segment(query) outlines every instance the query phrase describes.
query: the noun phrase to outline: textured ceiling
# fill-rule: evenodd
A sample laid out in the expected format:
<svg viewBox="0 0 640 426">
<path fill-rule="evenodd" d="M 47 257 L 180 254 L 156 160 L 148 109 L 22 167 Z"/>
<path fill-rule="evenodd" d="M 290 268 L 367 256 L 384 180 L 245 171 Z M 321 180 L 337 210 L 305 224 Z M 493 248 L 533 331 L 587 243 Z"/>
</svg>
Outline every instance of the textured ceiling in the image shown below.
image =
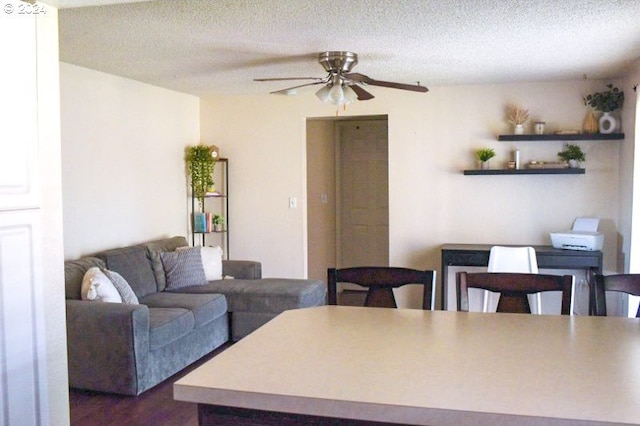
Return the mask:
<svg viewBox="0 0 640 426">
<path fill-rule="evenodd" d="M 434 86 L 479 83 L 562 80 L 582 78 L 614 78 L 621 75 L 629 64 L 640 57 L 640 0 L 359 0 L 323 2 L 315 0 L 167 0 L 84 7 L 78 7 L 79 0 L 59 0 L 60 54 L 62 61 L 196 95 L 264 93 L 300 83 L 296 82 L 253 82 L 254 77 L 325 77 L 325 72 L 315 59 L 320 51 L 347 50 L 359 54 L 359 63 L 353 70 L 377 79 Z M 95 0 L 92 4 L 103 4 L 107 1 Z"/>
</svg>

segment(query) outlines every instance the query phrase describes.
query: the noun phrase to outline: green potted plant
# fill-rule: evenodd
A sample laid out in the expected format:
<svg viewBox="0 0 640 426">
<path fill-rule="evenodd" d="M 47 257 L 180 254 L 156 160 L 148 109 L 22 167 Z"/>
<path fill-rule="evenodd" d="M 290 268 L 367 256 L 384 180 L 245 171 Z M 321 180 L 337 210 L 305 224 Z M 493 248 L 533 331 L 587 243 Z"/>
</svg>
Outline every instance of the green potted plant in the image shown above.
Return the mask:
<svg viewBox="0 0 640 426">
<path fill-rule="evenodd" d="M 213 174 L 215 169 L 216 159 L 209 146 L 200 144 L 195 146 L 190 146 L 186 148 L 185 158 L 187 165 L 187 170 L 189 174 L 192 191 L 193 196 L 197 198 L 202 209 L 204 202 L 204 198 L 209 189 L 214 185 L 213 178 Z"/>
<path fill-rule="evenodd" d="M 212 222 L 214 231 L 220 231 L 222 230 L 222 226 L 225 222 L 225 220 L 223 216 L 218 214 L 214 214 L 212 218 Z"/>
<path fill-rule="evenodd" d="M 612 84 L 607 84 L 606 86 L 608 90 L 601 92 L 597 92 L 589 95 L 584 98 L 585 104 L 590 106 L 597 111 L 606 112 L 612 112 L 622 107 L 624 102 L 624 92 Z"/>
<path fill-rule="evenodd" d="M 569 167 L 573 168 L 577 168 L 579 166 L 579 162 L 582 162 L 586 160 L 585 155 L 581 148 L 577 145 L 570 144 L 566 144 L 564 150 L 558 153 L 558 157 L 565 162 L 569 163 Z"/>
<path fill-rule="evenodd" d="M 599 127 L 600 133 L 605 133 L 605 134 L 614 132 L 618 126 L 618 120 L 610 114 L 623 107 L 624 99 L 624 92 L 612 84 L 607 84 L 606 86 L 608 90 L 591 94 L 583 98 L 585 105 L 588 105 L 597 111 L 601 111 L 603 114 L 599 120 Z"/>
<path fill-rule="evenodd" d="M 496 154 L 493 148 L 482 148 L 477 150 L 476 151 L 476 155 L 481 165 L 481 169 L 488 169 L 489 167 L 489 160 L 495 156 Z"/>
</svg>

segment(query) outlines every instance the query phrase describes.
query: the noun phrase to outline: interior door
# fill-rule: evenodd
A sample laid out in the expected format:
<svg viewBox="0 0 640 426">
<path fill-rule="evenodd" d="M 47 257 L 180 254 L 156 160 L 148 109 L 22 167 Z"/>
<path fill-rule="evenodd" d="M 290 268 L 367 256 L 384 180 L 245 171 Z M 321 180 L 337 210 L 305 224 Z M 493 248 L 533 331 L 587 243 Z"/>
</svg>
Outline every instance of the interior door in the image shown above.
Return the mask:
<svg viewBox="0 0 640 426">
<path fill-rule="evenodd" d="M 42 263 L 41 255 L 43 238 L 38 180 L 38 109 L 36 41 L 36 16 L 10 16 L 6 12 L 0 20 L 0 56 L 6 59 L 6 65 L 0 69 L 0 116 L 4 119 L 0 131 L 0 425 L 48 425 L 49 421 L 45 340 Z"/>
<path fill-rule="evenodd" d="M 388 163 L 388 137 L 387 120 L 339 121 L 337 127 L 339 148 L 338 153 L 338 177 L 337 181 L 339 198 L 338 211 L 338 267 L 371 266 L 389 266 Z"/>
</svg>

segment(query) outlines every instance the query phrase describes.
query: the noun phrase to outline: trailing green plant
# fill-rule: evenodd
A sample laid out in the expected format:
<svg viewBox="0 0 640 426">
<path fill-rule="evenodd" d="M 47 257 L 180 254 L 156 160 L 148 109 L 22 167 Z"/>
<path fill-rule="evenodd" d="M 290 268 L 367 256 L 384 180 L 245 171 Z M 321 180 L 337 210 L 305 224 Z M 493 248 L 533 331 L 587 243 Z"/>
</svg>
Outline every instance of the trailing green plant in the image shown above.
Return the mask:
<svg viewBox="0 0 640 426">
<path fill-rule="evenodd" d="M 212 224 L 217 225 L 223 225 L 225 222 L 225 220 L 223 216 L 218 214 L 214 214 L 212 218 Z"/>
<path fill-rule="evenodd" d="M 607 84 L 606 86 L 608 90 L 591 94 L 583 98 L 584 104 L 590 106 L 598 111 L 607 112 L 612 112 L 622 107 L 624 102 L 624 92 L 612 84 Z"/>
<path fill-rule="evenodd" d="M 569 162 L 569 160 L 585 161 L 585 155 L 581 148 L 577 145 L 570 144 L 566 144 L 564 150 L 558 153 L 558 157 L 564 161 Z"/>
<path fill-rule="evenodd" d="M 496 154 L 493 148 L 482 148 L 480 149 L 476 150 L 476 155 L 479 161 L 484 162 L 489 160 L 495 156 Z"/>
<path fill-rule="evenodd" d="M 187 165 L 187 171 L 189 175 L 193 196 L 197 198 L 202 208 L 204 203 L 204 198 L 209 188 L 214 185 L 213 174 L 215 169 L 216 159 L 212 154 L 209 146 L 200 144 L 195 146 L 190 146 L 186 148 L 185 158 Z"/>
</svg>

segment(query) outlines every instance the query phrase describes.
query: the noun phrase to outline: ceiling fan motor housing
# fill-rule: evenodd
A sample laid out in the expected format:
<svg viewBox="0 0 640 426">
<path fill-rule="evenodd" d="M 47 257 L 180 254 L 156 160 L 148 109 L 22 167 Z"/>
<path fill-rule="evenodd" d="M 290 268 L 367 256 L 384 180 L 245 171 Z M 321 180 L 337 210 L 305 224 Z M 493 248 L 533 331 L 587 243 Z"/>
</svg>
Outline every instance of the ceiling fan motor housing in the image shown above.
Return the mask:
<svg viewBox="0 0 640 426">
<path fill-rule="evenodd" d="M 340 51 L 327 51 L 319 54 L 318 61 L 324 68 L 327 72 L 334 73 L 348 73 L 358 62 L 357 54 L 352 52 Z"/>
</svg>

